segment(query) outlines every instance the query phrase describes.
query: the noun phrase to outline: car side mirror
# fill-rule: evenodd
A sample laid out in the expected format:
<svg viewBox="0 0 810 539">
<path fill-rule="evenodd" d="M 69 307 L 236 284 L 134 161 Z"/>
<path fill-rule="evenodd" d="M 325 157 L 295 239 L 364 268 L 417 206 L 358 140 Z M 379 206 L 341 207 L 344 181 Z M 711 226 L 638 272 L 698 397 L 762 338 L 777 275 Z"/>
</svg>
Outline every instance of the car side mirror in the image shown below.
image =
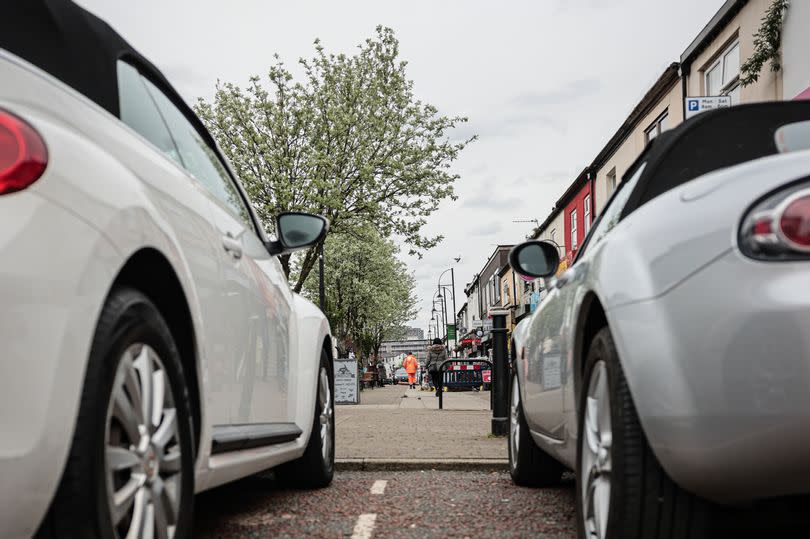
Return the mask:
<svg viewBox="0 0 810 539">
<path fill-rule="evenodd" d="M 286 212 L 279 215 L 276 220 L 276 233 L 278 240 L 267 242 L 267 248 L 271 255 L 277 255 L 286 254 L 312 246 L 321 241 L 328 231 L 329 225 L 328 220 L 323 216 L 299 212 Z"/>
<path fill-rule="evenodd" d="M 536 278 L 546 278 L 554 275 L 559 267 L 560 257 L 556 246 L 548 242 L 544 241 L 533 240 L 519 244 L 512 249 L 509 255 L 509 262 L 514 271 L 521 275 Z"/>
</svg>

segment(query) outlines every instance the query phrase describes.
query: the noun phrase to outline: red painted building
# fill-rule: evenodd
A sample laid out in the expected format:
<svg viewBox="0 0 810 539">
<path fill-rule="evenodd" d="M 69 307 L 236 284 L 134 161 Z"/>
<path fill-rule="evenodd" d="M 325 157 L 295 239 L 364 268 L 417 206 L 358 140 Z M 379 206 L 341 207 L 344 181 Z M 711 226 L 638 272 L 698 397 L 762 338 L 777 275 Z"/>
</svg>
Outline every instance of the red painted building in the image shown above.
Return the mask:
<svg viewBox="0 0 810 539">
<path fill-rule="evenodd" d="M 569 266 L 572 262 L 578 249 L 581 245 L 594 220 L 594 204 L 592 188 L 592 175 L 589 167 L 584 169 L 563 195 L 557 203 L 557 207 L 563 208 L 564 228 L 564 240 L 565 256 Z"/>
</svg>

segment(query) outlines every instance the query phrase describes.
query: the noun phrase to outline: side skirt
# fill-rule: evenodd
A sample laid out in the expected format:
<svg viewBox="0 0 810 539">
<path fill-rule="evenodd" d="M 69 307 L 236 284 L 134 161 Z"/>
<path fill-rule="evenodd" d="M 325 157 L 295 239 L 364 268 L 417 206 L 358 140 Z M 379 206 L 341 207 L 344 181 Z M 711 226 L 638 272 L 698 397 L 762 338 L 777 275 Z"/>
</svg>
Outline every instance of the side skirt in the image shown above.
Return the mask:
<svg viewBox="0 0 810 539">
<path fill-rule="evenodd" d="M 261 424 L 229 425 L 222 425 L 214 426 L 211 447 L 211 455 L 216 454 L 290 442 L 299 438 L 303 432 L 295 423 L 263 423 Z"/>
</svg>

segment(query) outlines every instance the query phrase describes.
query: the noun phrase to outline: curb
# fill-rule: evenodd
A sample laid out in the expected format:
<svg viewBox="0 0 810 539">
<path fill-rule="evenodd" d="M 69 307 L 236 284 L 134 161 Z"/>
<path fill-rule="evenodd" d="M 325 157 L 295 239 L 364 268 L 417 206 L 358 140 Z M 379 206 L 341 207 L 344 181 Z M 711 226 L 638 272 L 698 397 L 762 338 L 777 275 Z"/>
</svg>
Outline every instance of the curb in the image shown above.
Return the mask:
<svg viewBox="0 0 810 539">
<path fill-rule="evenodd" d="M 364 458 L 348 459 L 336 459 L 335 468 L 339 471 L 418 471 L 422 470 L 461 471 L 507 471 L 509 467 L 508 459 L 386 459 Z"/>
</svg>

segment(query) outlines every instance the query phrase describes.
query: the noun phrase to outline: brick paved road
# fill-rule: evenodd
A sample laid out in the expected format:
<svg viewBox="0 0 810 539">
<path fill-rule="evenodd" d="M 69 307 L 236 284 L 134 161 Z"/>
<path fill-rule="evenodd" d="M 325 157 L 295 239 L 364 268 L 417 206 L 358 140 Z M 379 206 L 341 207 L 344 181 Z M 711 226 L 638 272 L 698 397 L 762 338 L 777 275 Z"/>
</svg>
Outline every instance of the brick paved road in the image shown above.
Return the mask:
<svg viewBox="0 0 810 539">
<path fill-rule="evenodd" d="M 314 491 L 290 490 L 269 478 L 251 478 L 198 496 L 197 501 L 194 537 L 205 538 L 277 537 L 282 538 L 313 537 L 354 537 L 397 538 L 465 537 L 474 538 L 503 537 L 574 538 L 573 479 L 569 477 L 558 489 L 527 489 L 514 486 L 504 472 L 412 471 L 408 472 L 338 472 L 332 487 Z"/>
</svg>

